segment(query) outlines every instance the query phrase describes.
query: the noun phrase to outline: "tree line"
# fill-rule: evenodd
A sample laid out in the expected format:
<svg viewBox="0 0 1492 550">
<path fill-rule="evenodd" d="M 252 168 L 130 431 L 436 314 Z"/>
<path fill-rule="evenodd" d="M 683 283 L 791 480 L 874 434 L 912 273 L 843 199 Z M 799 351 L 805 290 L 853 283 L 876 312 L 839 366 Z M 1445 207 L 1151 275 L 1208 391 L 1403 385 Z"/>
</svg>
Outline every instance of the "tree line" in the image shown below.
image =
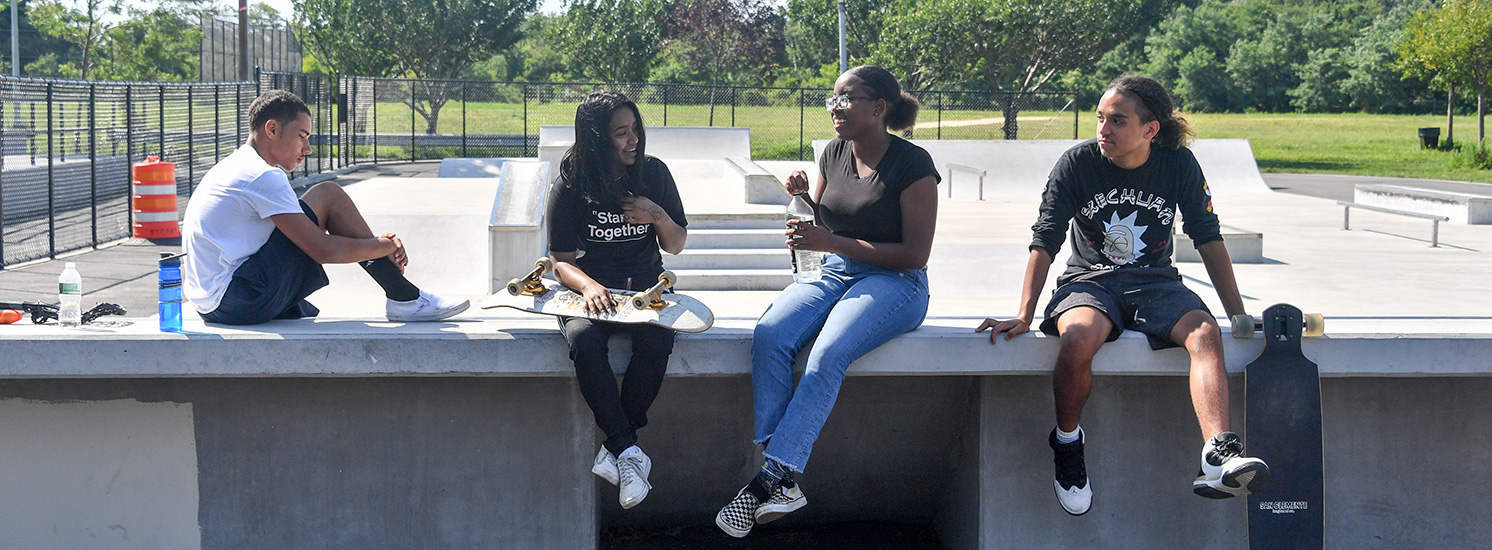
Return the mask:
<svg viewBox="0 0 1492 550">
<path fill-rule="evenodd" d="M 1127 73 L 1146 73 L 1166 83 L 1185 110 L 1204 112 L 1322 112 L 1423 113 L 1446 106 L 1482 111 L 1492 58 L 1492 0 L 848 0 L 846 41 L 851 64 L 882 64 L 906 80 L 907 88 L 1015 91 L 1064 90 L 1079 91 L 1083 108 L 1092 107 L 1108 79 Z M 637 82 L 830 87 L 838 72 L 838 6 L 833 0 L 566 0 L 558 14 L 536 13 L 537 0 L 297 0 L 288 24 L 304 47 L 307 71 L 427 79 Z M 122 8 L 117 0 L 34 0 L 21 3 L 39 38 L 28 47 L 47 50 L 25 67 L 28 75 L 115 79 L 176 80 L 194 77 L 196 56 L 195 16 L 212 15 L 211 0 L 164 0 L 151 9 Z M 431 129 L 441 94 L 432 88 L 421 105 Z M 281 16 L 256 4 L 256 18 L 273 23 Z M 108 10 L 123 19 L 115 23 L 94 24 Z"/>
</svg>

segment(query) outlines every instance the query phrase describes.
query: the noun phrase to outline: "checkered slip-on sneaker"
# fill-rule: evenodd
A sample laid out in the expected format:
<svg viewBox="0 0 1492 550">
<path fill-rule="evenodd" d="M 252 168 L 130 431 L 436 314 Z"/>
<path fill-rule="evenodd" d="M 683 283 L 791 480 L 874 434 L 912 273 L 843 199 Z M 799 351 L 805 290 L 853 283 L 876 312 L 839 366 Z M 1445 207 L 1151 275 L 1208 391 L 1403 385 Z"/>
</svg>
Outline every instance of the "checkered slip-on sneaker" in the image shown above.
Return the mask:
<svg viewBox="0 0 1492 550">
<path fill-rule="evenodd" d="M 756 508 L 755 513 L 756 524 L 765 524 L 780 518 L 785 515 L 801 508 L 807 504 L 806 498 L 799 484 L 795 484 L 790 487 L 780 485 L 773 491 L 769 500 Z"/>
<path fill-rule="evenodd" d="M 736 538 L 741 538 L 747 535 L 756 523 L 755 516 L 756 511 L 761 502 L 758 498 L 743 487 L 731 502 L 719 511 L 716 518 L 716 525 L 728 534 Z"/>
</svg>

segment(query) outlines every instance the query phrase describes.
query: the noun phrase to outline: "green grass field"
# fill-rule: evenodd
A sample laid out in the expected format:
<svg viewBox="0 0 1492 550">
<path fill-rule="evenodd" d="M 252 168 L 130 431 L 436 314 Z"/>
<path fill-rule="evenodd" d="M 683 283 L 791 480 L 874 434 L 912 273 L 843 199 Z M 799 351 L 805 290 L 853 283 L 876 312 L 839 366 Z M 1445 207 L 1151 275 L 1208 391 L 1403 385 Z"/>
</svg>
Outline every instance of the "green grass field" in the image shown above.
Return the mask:
<svg viewBox="0 0 1492 550">
<path fill-rule="evenodd" d="M 1452 167 L 1452 152 L 1420 149 L 1417 134 L 1419 127 L 1440 127 L 1444 138 L 1445 117 L 1424 115 L 1304 114 L 1194 114 L 1187 116 L 1199 138 L 1249 138 L 1260 169 L 1266 172 L 1347 174 L 1437 179 L 1492 183 L 1492 171 Z M 752 128 L 753 156 L 760 159 L 791 159 L 811 157 L 811 141 L 833 137 L 826 113 L 818 109 L 799 109 L 789 106 L 715 106 L 713 113 L 708 105 L 669 105 L 645 104 L 640 106 L 648 126 L 744 126 Z M 918 120 L 917 139 L 998 139 L 1003 137 L 999 112 L 948 110 L 941 112 L 942 128 L 937 127 L 938 111 L 925 108 Z M 468 133 L 524 133 L 525 109 L 521 104 L 471 102 L 465 105 L 465 128 Z M 1021 139 L 1071 139 L 1074 113 L 1030 110 L 1021 113 Z M 408 108 L 398 103 L 379 103 L 376 115 L 378 133 L 423 132 L 425 121 L 416 115 L 412 125 Z M 527 109 L 527 133 L 537 133 L 540 124 L 572 124 L 576 104 L 572 102 L 530 103 Z M 453 101 L 441 111 L 439 133 L 461 133 L 463 126 L 462 104 Z M 1468 146 L 1475 139 L 1476 119 L 1469 117 L 1457 117 L 1457 139 Z M 1085 139 L 1095 134 L 1095 119 L 1089 111 L 1077 114 L 1079 137 Z"/>
</svg>

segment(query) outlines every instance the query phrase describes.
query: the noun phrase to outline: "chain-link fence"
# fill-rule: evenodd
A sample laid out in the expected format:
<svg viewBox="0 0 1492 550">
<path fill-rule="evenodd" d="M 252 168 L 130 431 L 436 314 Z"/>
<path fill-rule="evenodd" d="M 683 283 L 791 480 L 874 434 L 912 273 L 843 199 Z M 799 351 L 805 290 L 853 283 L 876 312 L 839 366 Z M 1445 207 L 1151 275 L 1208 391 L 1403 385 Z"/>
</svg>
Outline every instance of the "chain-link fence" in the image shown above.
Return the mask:
<svg viewBox="0 0 1492 550">
<path fill-rule="evenodd" d="M 131 234 L 130 165 L 152 155 L 175 164 L 180 208 L 203 173 L 245 140 L 242 115 L 254 95 L 253 83 L 118 83 L 0 78 L 0 234 L 0 265 L 10 265 L 127 237 Z"/>
<path fill-rule="evenodd" d="M 261 71 L 254 82 L 190 83 L 113 83 L 0 77 L 0 267 L 125 238 L 131 234 L 130 166 L 153 155 L 175 164 L 180 209 L 204 173 L 247 139 L 246 109 L 258 92 L 282 88 L 303 97 L 312 111 L 312 152 L 292 175 L 303 177 L 356 165 L 441 159 L 449 157 L 536 157 L 541 125 L 572 125 L 576 106 L 591 90 L 610 89 L 625 93 L 637 103 L 647 126 L 730 126 L 751 128 L 753 158 L 764 160 L 812 160 L 812 140 L 834 137 L 823 103 L 829 89 L 645 84 L 545 83 L 369 78 Z M 1072 93 L 1021 94 L 951 91 L 918 91 L 923 104 L 917 125 L 905 134 L 914 139 L 1075 139 L 1078 121 Z"/>
</svg>

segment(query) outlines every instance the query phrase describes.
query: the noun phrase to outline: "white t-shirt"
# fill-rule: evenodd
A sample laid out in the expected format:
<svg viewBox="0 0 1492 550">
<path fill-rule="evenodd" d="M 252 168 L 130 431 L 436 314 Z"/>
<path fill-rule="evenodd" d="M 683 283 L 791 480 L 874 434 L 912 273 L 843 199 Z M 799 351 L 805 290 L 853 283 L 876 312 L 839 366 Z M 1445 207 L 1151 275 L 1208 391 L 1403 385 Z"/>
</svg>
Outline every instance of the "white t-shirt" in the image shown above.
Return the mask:
<svg viewBox="0 0 1492 550">
<path fill-rule="evenodd" d="M 284 171 L 265 162 L 252 146 L 245 144 L 208 171 L 191 196 L 184 215 L 183 230 L 183 250 L 186 254 L 183 264 L 184 297 L 191 302 L 199 313 L 210 313 L 217 308 L 237 268 L 264 245 L 276 226 L 269 217 L 280 214 L 303 212 Z"/>
</svg>

